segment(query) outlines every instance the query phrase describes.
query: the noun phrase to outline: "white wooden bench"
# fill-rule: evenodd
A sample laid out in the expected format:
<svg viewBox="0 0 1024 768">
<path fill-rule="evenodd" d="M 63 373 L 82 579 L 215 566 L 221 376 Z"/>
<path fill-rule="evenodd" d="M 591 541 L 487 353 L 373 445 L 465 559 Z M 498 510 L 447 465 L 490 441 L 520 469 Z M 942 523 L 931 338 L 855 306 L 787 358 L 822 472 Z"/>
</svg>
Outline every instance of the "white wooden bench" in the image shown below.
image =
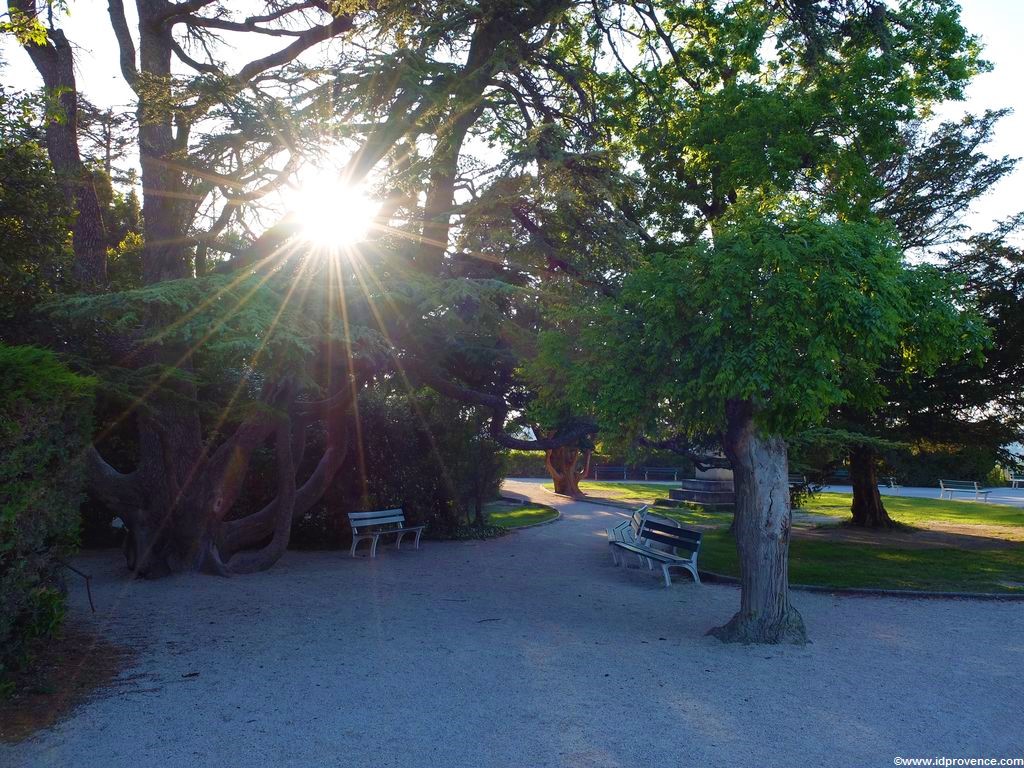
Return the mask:
<svg viewBox="0 0 1024 768">
<path fill-rule="evenodd" d="M 653 571 L 654 562 L 660 564 L 666 588 L 671 586 L 670 568 L 679 568 L 690 572 L 696 584 L 700 584 L 697 562 L 702 536 L 700 532 L 679 527 L 675 521 L 653 519 L 647 516 L 644 520 L 635 540 L 631 542 L 622 540 L 609 541 L 614 564 L 620 565 L 618 554 L 634 554 Z"/>
<path fill-rule="evenodd" d="M 1018 473 L 1014 472 L 1010 474 L 1011 488 L 1016 489 L 1022 484 L 1024 484 L 1024 473 Z"/>
<path fill-rule="evenodd" d="M 396 549 L 399 549 L 404 536 L 409 533 L 415 533 L 415 548 L 420 549 L 420 536 L 426 525 L 412 526 L 407 526 L 403 510 L 399 508 L 387 510 L 347 513 L 352 530 L 352 543 L 350 555 L 355 558 L 357 545 L 364 540 L 371 541 L 370 557 L 374 559 L 380 536 L 396 534 Z"/>
<path fill-rule="evenodd" d="M 952 501 L 953 493 L 964 493 L 969 494 L 974 493 L 975 501 L 982 500 L 986 500 L 990 491 L 981 487 L 976 481 L 966 481 L 948 480 L 940 479 L 940 499 L 947 497 Z"/>
</svg>

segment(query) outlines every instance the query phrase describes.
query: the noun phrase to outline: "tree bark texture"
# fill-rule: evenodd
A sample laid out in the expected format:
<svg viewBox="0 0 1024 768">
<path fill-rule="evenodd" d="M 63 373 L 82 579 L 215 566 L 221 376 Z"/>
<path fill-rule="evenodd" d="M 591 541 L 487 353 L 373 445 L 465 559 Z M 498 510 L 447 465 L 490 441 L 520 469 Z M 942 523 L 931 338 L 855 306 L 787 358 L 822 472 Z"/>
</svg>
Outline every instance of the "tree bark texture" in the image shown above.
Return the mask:
<svg viewBox="0 0 1024 768">
<path fill-rule="evenodd" d="M 888 529 L 896 527 L 896 522 L 892 520 L 884 506 L 878 487 L 877 469 L 878 457 L 875 451 L 867 446 L 855 446 L 850 452 L 850 477 L 853 491 L 852 508 L 852 521 L 854 525 L 869 528 L 881 528 Z"/>
<path fill-rule="evenodd" d="M 545 451 L 545 461 L 547 470 L 552 478 L 556 493 L 572 496 L 582 495 L 579 485 L 580 480 L 588 474 L 591 451 L 585 451 L 582 466 L 580 465 L 581 451 L 578 447 L 569 445 Z"/>
<path fill-rule="evenodd" d="M 748 401 L 731 402 L 728 407 L 728 427 L 724 439 L 725 454 L 732 462 L 736 495 L 734 528 L 739 560 L 741 591 L 741 608 L 728 623 L 708 632 L 725 642 L 762 643 L 806 643 L 806 633 L 802 617 L 790 603 L 788 579 L 788 554 L 791 524 L 791 513 L 788 484 L 788 460 L 786 442 L 779 437 L 761 434 L 754 420 L 754 409 Z"/>
<path fill-rule="evenodd" d="M 107 283 L 106 242 L 102 213 L 92 176 L 82 162 L 78 140 L 78 98 L 74 69 L 74 52 L 62 30 L 49 28 L 46 42 L 40 45 L 26 41 L 23 46 L 41 77 L 46 91 L 59 110 L 59 115 L 47 117 L 45 129 L 47 155 L 56 173 L 63 194 L 76 213 L 72 228 L 75 279 L 85 289 L 95 289 Z M 12 0 L 10 6 L 31 17 L 37 17 L 38 11 L 34 0 Z"/>
</svg>

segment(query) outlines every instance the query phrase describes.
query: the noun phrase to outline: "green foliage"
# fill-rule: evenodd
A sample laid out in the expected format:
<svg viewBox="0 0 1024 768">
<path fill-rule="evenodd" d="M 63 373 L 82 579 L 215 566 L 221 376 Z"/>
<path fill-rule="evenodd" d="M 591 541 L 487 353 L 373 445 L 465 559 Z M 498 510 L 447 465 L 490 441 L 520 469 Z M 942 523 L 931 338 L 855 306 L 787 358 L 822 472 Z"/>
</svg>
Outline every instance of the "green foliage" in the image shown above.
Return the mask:
<svg viewBox="0 0 1024 768">
<path fill-rule="evenodd" d="M 64 609 L 56 558 L 68 557 L 77 543 L 78 510 L 82 495 L 83 455 L 91 437 L 93 381 L 68 371 L 50 352 L 32 347 L 0 346 L 0 370 L 5 387 L 0 392 L 0 649 L 0 679 L 13 667 L 27 662 L 34 641 L 49 636 L 59 625 Z"/>
<path fill-rule="evenodd" d="M 906 314 L 906 293 L 900 282 L 900 255 L 885 229 L 876 225 L 830 221 L 801 210 L 786 213 L 754 212 L 738 216 L 717 231 L 713 243 L 701 243 L 655 255 L 626 279 L 620 299 L 604 303 L 584 339 L 592 365 L 580 375 L 601 384 L 594 396 L 609 430 L 630 426 L 638 432 L 655 426 L 658 404 L 672 402 L 674 417 L 695 431 L 717 431 L 725 422 L 725 405 L 732 400 L 752 402 L 765 429 L 787 435 L 820 422 L 831 408 L 850 398 L 849 371 L 868 379 L 898 342 L 901 319 Z"/>
<path fill-rule="evenodd" d="M 0 242 L 4 243 L 0 251 L 0 340 L 15 342 L 27 339 L 35 328 L 34 310 L 42 302 L 50 298 L 65 281 L 71 263 L 70 242 L 71 210 L 61 193 L 50 165 L 41 149 L 34 144 L 7 143 L 5 136 L 0 141 Z"/>
<path fill-rule="evenodd" d="M 30 15 L 16 8 L 9 8 L 6 19 L 0 19 L 0 34 L 9 34 L 13 36 L 21 43 L 29 43 L 37 45 L 44 45 L 47 41 L 47 30 L 38 16 L 34 14 Z"/>
<path fill-rule="evenodd" d="M 899 478 L 901 484 L 931 487 L 938 487 L 938 479 L 971 480 L 986 484 L 1000 457 L 1000 452 L 991 446 L 962 444 L 957 434 L 950 434 L 946 444 L 922 442 L 913 446 L 911 450 L 893 450 L 882 452 L 885 474 L 891 474 Z M 890 502 L 886 499 L 887 508 Z"/>
<path fill-rule="evenodd" d="M 428 536 L 451 537 L 476 520 L 476 510 L 497 496 L 501 478 L 501 457 L 497 446 L 483 433 L 482 414 L 424 391 L 401 395 L 370 390 L 360 397 L 352 425 L 352 441 L 345 461 L 323 502 L 295 523 L 291 544 L 297 548 L 329 548 L 341 546 L 347 535 L 347 512 L 402 507 L 410 521 L 428 524 Z"/>
</svg>

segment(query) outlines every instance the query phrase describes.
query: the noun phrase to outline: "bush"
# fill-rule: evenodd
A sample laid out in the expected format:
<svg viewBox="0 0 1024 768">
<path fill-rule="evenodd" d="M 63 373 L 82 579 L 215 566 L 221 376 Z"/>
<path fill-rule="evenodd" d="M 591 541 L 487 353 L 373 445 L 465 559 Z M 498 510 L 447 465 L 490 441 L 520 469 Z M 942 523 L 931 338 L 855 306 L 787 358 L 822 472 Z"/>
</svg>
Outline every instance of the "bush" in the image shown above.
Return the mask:
<svg viewBox="0 0 1024 768">
<path fill-rule="evenodd" d="M 986 482 L 997 463 L 998 457 L 995 451 L 981 446 L 952 446 L 946 450 L 891 451 L 885 454 L 885 474 L 892 474 L 898 478 L 903 485 L 913 486 L 937 487 L 939 479 L 964 480 Z"/>
<path fill-rule="evenodd" d="M 318 549 L 345 546 L 351 538 L 346 512 L 403 507 L 408 521 L 427 525 L 427 536 L 449 538 L 465 536 L 464 527 L 479 520 L 477 512 L 487 502 L 497 497 L 502 477 L 502 462 L 498 446 L 485 435 L 488 415 L 428 392 L 418 392 L 410 396 L 367 391 L 358 400 L 358 431 L 354 419 L 350 429 L 351 441 L 346 459 L 323 500 L 294 524 L 290 546 L 300 549 Z"/>
<path fill-rule="evenodd" d="M 52 353 L 33 347 L 0 346 L 0 376 L 5 384 L 0 391 L 0 650 L 0 679 L 29 660 L 33 643 L 54 634 L 63 618 L 65 603 L 59 575 L 59 558 L 67 558 L 76 547 L 83 476 L 82 458 L 91 436 L 94 380 L 71 373 Z"/>
<path fill-rule="evenodd" d="M 521 477 L 547 477 L 548 473 L 546 468 L 544 452 L 536 451 L 508 450 L 503 453 L 505 476 L 514 478 Z"/>
</svg>

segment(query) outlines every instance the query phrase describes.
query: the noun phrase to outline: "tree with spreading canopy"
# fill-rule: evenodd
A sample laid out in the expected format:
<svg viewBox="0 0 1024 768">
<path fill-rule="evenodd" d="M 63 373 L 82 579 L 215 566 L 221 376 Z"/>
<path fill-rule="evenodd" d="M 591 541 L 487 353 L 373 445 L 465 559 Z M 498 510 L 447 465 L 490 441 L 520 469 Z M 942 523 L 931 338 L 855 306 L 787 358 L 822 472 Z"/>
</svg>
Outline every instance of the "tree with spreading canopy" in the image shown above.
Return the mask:
<svg viewBox="0 0 1024 768">
<path fill-rule="evenodd" d="M 347 450 L 349 416 L 360 391 L 368 387 L 429 387 L 490 414 L 488 433 L 508 446 L 541 450 L 580 440 L 592 426 L 584 424 L 556 437 L 530 441 L 505 432 L 525 392 L 515 382 L 516 346 L 530 335 L 529 313 L 539 281 L 562 270 L 561 264 L 532 256 L 517 267 L 505 252 L 492 261 L 475 252 L 465 220 L 492 205 L 499 183 L 517 169 L 524 186 L 514 196 L 522 228 L 541 238 L 528 169 L 541 152 L 561 153 L 560 176 L 579 175 L 569 161 L 589 139 L 568 130 L 586 111 L 580 22 L 568 2 L 461 4 L 270 3 L 247 14 L 216 2 L 137 1 L 133 28 L 121 0 L 109 4 L 110 29 L 120 51 L 121 74 L 137 100 L 135 127 L 141 175 L 141 284 L 130 286 L 130 275 L 108 290 L 107 251 L 87 247 L 78 230 L 106 245 L 80 149 L 72 46 L 58 26 L 60 13 L 46 14 L 31 0 L 10 3 L 12 25 L 63 112 L 60 122 L 47 124 L 47 149 L 77 206 L 75 260 L 85 293 L 57 304 L 50 313 L 76 342 L 81 365 L 103 375 L 105 397 L 120 397 L 123 414 L 138 423 L 137 456 L 118 468 L 94 447 L 88 453 L 90 491 L 126 521 L 128 565 L 142 576 L 193 569 L 232 574 L 268 567 L 283 554 L 293 519 L 317 500 L 338 469 Z M 369 241 L 347 249 L 315 248 L 293 212 L 273 222 L 275 196 L 308 167 L 336 164 L 344 156 L 336 173 L 350 189 L 365 186 L 381 203 Z M 277 492 L 261 509 L 239 509 L 236 504 L 254 453 L 268 445 L 275 452 Z M 507 149 L 497 166 L 467 162 L 464 151 L 473 130 Z M 254 39 L 268 52 L 249 61 L 233 62 L 232 44 L 245 51 Z M 329 61 L 318 55 L 329 40 L 338 42 Z M 322 434 L 316 456 L 307 456 L 313 433 Z M 506 327 L 511 318 L 525 318 L 519 333 Z M 468 239 L 451 252 L 456 233 Z"/>
<path fill-rule="evenodd" d="M 1013 330 L 1021 305 L 1019 251 L 1012 243 L 1019 217 L 1000 224 L 990 233 L 970 232 L 963 220 L 973 204 L 1014 169 L 1015 159 L 989 156 L 985 150 L 1004 111 L 942 122 L 930 132 L 913 122 L 901 133 L 902 152 L 874 166 L 880 185 L 873 207 L 879 217 L 893 224 L 908 255 L 936 263 L 935 268 L 919 267 L 911 291 L 915 306 L 899 348 L 882 368 L 873 393 L 838 408 L 831 421 L 841 438 L 827 441 L 827 452 L 848 460 L 853 496 L 851 507 L 853 525 L 875 528 L 895 528 L 878 489 L 878 468 L 885 453 L 934 445 L 949 453 L 966 448 L 984 449 L 1008 465 L 1013 461 L 1006 448 L 1024 434 L 1019 387 L 1014 384 L 1024 373 L 1020 338 Z"/>
<path fill-rule="evenodd" d="M 646 232 L 641 260 L 612 282 L 614 290 L 585 306 L 589 312 L 574 349 L 577 407 L 595 404 L 603 432 L 620 432 L 645 443 L 688 450 L 717 441 L 734 469 L 737 496 L 735 526 L 742 587 L 740 612 L 714 633 L 724 640 L 751 642 L 804 641 L 803 620 L 789 602 L 787 564 L 790 518 L 786 439 L 824 421 L 832 409 L 862 397 L 912 321 L 911 286 L 926 280 L 903 260 L 898 234 L 872 211 L 880 189 L 872 167 L 899 154 L 901 130 L 942 100 L 960 97 L 964 84 L 980 67 L 977 44 L 959 24 L 957 7 L 951 2 L 850 2 L 633 3 L 602 28 L 622 66 L 608 75 L 603 105 L 608 123 L 634 163 L 637 193 L 627 212 Z M 626 41 L 639 45 L 639 52 L 622 48 Z"/>
</svg>

